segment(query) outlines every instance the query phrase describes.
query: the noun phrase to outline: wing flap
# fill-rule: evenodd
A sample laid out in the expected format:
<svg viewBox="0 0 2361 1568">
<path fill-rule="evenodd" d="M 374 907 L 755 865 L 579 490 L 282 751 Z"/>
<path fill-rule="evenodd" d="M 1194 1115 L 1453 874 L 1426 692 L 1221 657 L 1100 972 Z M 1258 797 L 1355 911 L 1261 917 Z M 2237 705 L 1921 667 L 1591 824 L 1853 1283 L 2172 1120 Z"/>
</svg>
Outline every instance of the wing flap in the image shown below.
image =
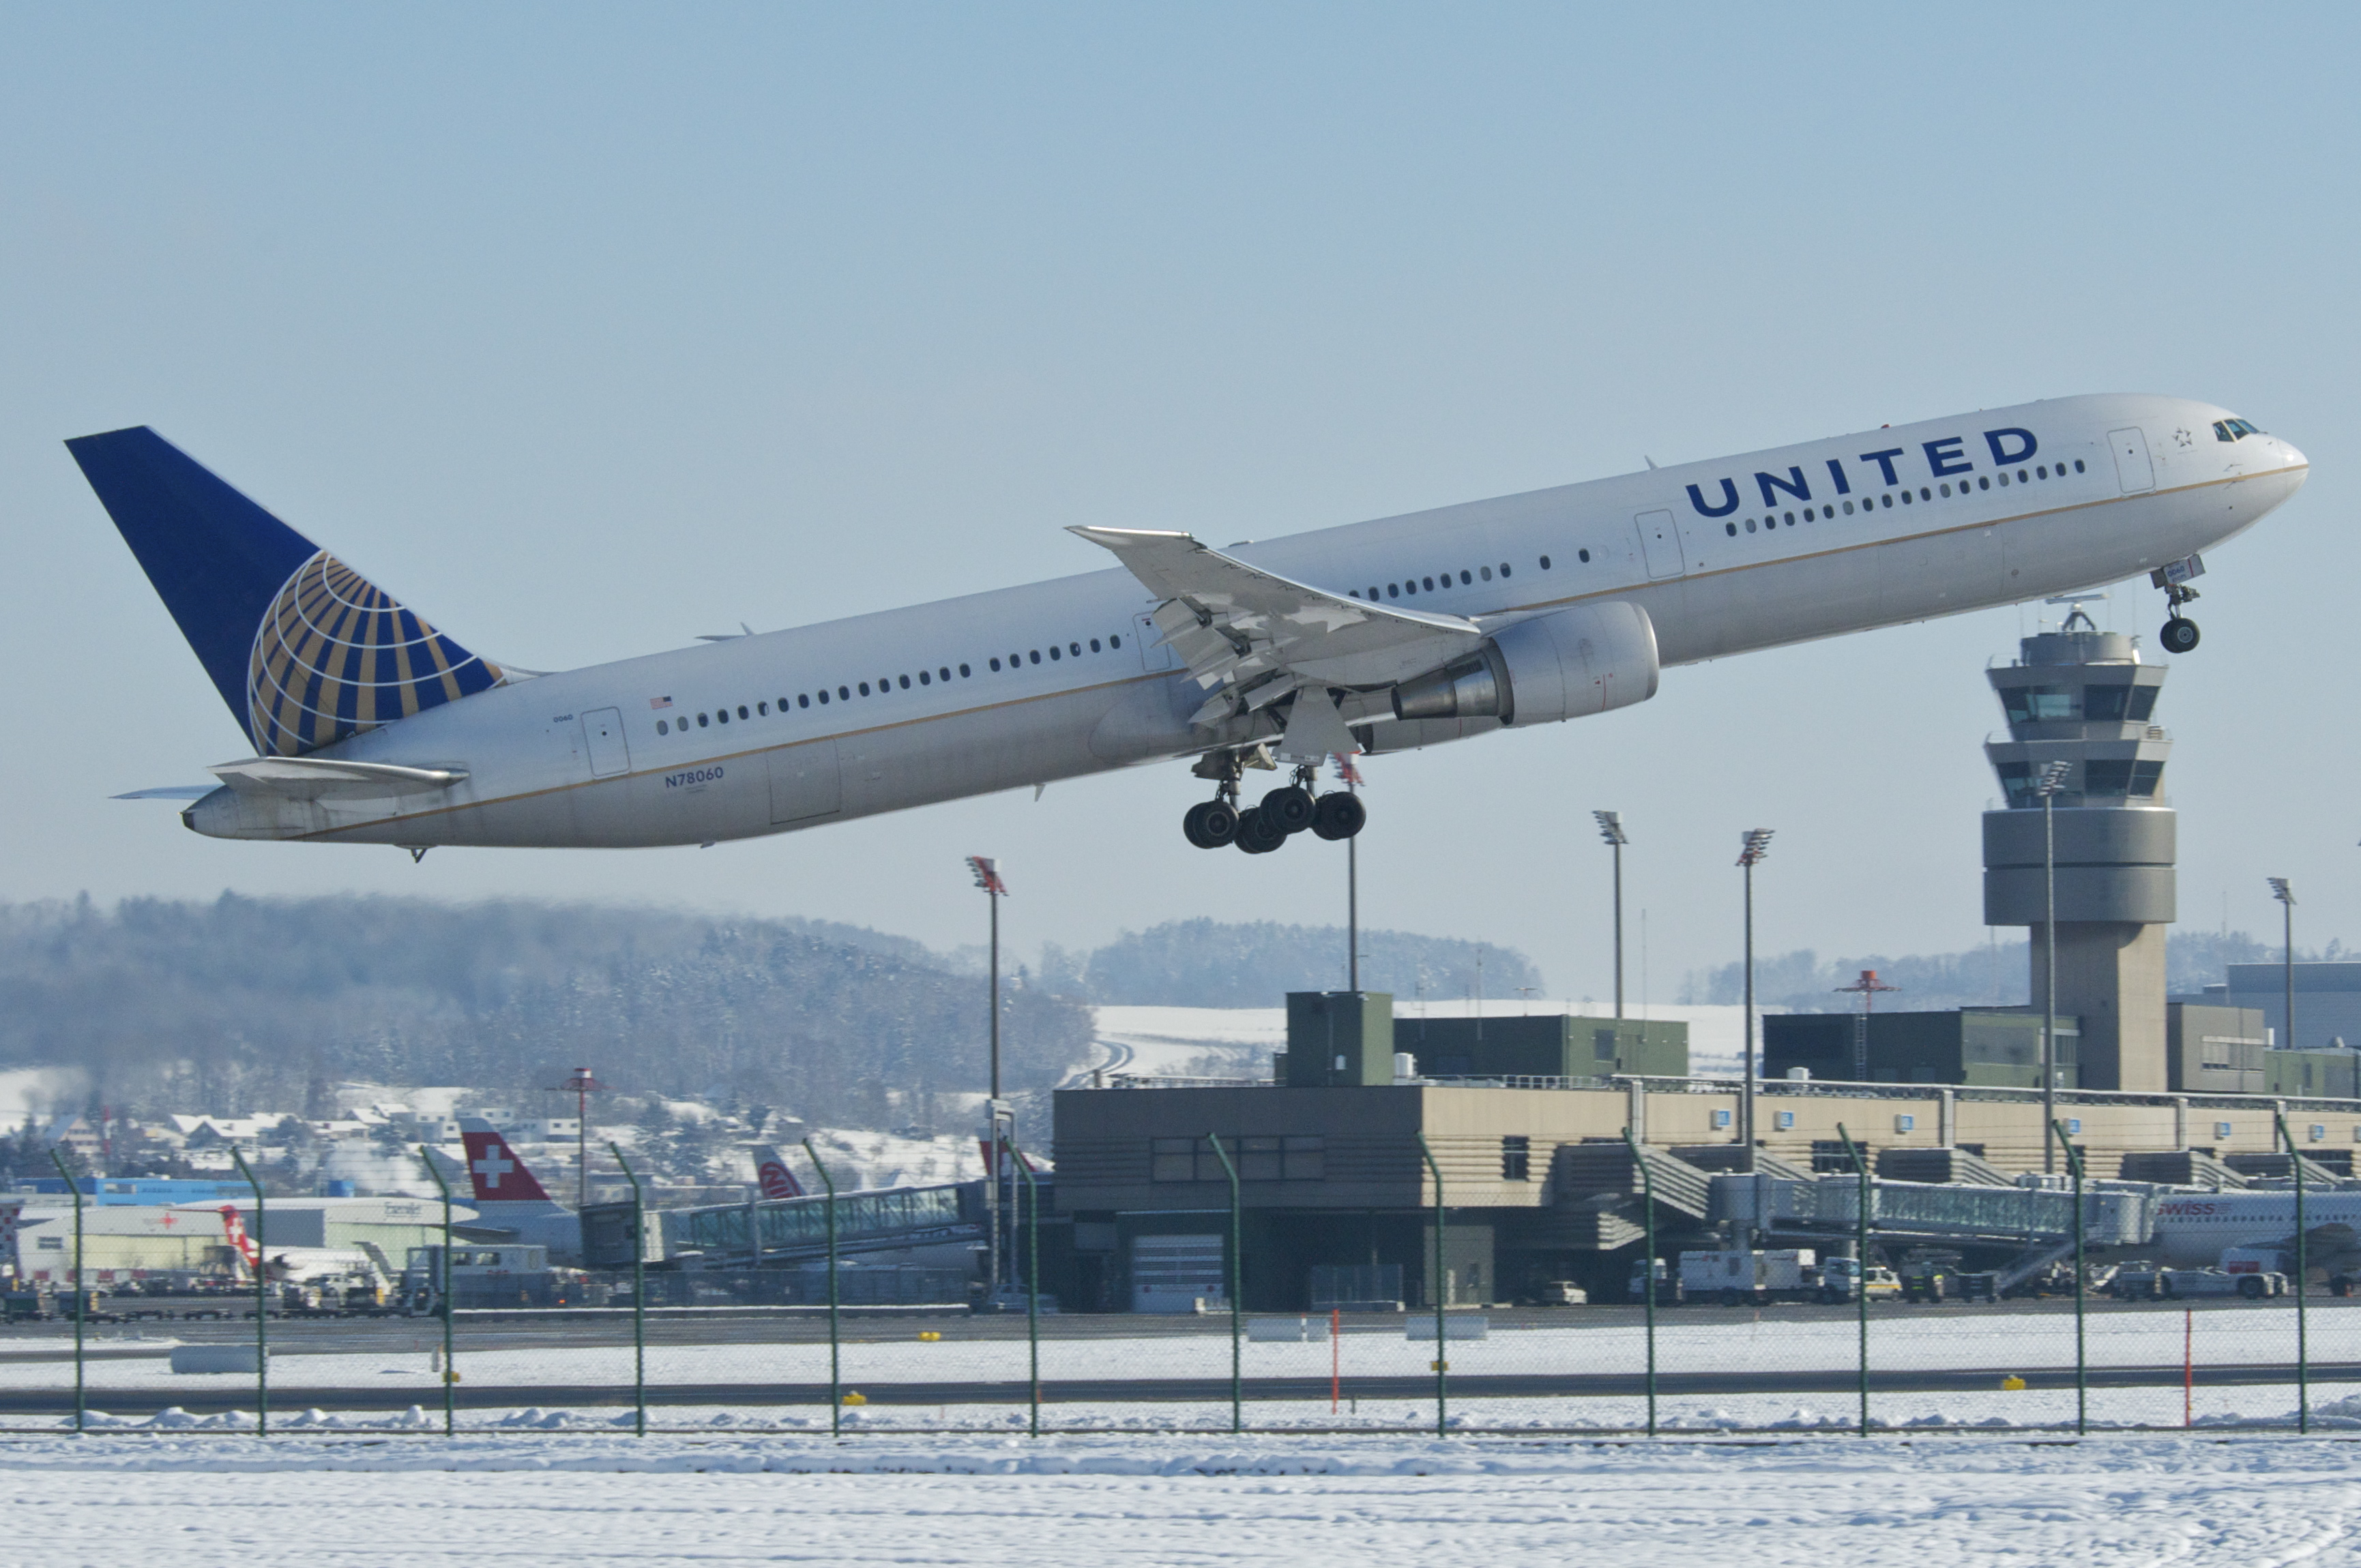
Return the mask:
<svg viewBox="0 0 2361 1568">
<path fill-rule="evenodd" d="M 1308 684 L 1366 687 L 1390 684 L 1473 650 L 1486 634 L 1477 624 L 1458 617 L 1378 604 L 1290 580 L 1204 545 L 1186 532 L 1076 527 L 1070 531 L 1114 554 L 1160 602 L 1151 618 L 1196 682 L 1214 694 L 1194 716 L 1197 725 L 1212 725 L 1236 709 L 1235 696 L 1250 687 L 1249 705 L 1263 707 Z"/>
</svg>

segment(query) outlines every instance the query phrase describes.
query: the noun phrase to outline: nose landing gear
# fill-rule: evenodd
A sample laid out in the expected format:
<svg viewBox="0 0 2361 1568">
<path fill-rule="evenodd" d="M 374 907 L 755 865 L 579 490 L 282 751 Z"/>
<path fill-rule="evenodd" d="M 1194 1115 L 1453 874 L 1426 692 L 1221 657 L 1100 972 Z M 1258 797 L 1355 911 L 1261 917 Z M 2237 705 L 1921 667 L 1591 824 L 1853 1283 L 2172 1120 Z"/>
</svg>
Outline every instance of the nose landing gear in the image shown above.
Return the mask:
<svg viewBox="0 0 2361 1568">
<path fill-rule="evenodd" d="M 1215 781 L 1216 798 L 1191 806 L 1183 817 L 1183 834 L 1194 847 L 1211 850 L 1232 844 L 1248 854 L 1268 853 L 1283 845 L 1290 836 L 1308 829 L 1323 839 L 1334 841 L 1354 838 L 1366 823 L 1366 810 L 1356 797 L 1345 790 L 1315 795 L 1316 768 L 1308 765 L 1296 767 L 1290 782 L 1268 791 L 1257 806 L 1242 808 L 1237 806 L 1240 775 L 1248 760 L 1239 752 L 1211 753 L 1197 765 L 1197 774 Z"/>
</svg>

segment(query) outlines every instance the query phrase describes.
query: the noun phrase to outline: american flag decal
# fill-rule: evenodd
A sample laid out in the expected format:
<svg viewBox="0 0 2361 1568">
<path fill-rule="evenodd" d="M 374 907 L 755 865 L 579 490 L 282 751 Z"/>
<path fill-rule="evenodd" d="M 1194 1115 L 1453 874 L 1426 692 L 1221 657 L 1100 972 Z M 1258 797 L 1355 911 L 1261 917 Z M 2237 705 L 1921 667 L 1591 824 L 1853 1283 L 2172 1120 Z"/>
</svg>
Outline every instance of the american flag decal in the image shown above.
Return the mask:
<svg viewBox="0 0 2361 1568">
<path fill-rule="evenodd" d="M 669 696 L 659 697 L 653 697 L 650 699 L 650 708 L 655 710 L 669 708 L 673 706 L 673 700 Z"/>
</svg>

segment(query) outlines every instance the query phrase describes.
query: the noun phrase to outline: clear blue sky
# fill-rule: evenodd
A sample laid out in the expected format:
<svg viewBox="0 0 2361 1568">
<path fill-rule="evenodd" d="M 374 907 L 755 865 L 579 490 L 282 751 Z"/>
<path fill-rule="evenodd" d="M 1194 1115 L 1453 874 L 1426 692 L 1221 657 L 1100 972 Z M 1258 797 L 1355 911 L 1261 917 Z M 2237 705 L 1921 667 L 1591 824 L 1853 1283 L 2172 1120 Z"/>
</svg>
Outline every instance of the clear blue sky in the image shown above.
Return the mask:
<svg viewBox="0 0 2361 1568">
<path fill-rule="evenodd" d="M 1172 916 L 1342 918 L 1342 850 L 1305 840 L 1266 859 L 1188 850 L 1176 821 L 1200 787 L 1176 765 L 715 850 L 589 854 L 225 845 L 183 832 L 166 806 L 105 800 L 242 753 L 241 737 L 59 444 L 68 435 L 148 422 L 474 647 L 527 667 L 562 667 L 1103 565 L 1069 523 L 1186 527 L 1221 543 L 2047 395 L 2143 389 L 2214 399 L 2294 439 L 2316 465 L 2299 501 L 2212 561 L 2200 652 L 2176 663 L 2158 714 L 2176 732 L 2184 920 L 2268 929 L 2266 874 L 2295 878 L 2305 945 L 2361 930 L 2351 639 L 2356 478 L 2356 11 L 2345 5 L 2067 7 L 5 5 L 0 19 L 0 501 L 12 563 L 0 586 L 12 741 L 0 751 L 0 897 L 368 891 L 620 898 L 857 920 L 949 945 L 981 927 L 961 855 L 1007 859 L 1011 940 L 1080 945 Z M 1980 674 L 2037 616 L 2004 610 L 1670 673 L 1656 701 L 1609 718 L 1370 764 L 1364 910 L 1370 923 L 1513 942 L 1568 994 L 1606 993 L 1604 870 L 1587 811 L 1620 807 L 1632 829 L 1631 902 L 1649 910 L 1652 992 L 1736 953 L 1739 831 L 1779 830 L 1759 887 L 1765 948 L 1926 950 L 1980 943 L 1978 815 L 1995 792 L 1978 745 L 2000 717 Z M 2138 585 L 2103 612 L 2153 638 L 2158 596 Z"/>
</svg>

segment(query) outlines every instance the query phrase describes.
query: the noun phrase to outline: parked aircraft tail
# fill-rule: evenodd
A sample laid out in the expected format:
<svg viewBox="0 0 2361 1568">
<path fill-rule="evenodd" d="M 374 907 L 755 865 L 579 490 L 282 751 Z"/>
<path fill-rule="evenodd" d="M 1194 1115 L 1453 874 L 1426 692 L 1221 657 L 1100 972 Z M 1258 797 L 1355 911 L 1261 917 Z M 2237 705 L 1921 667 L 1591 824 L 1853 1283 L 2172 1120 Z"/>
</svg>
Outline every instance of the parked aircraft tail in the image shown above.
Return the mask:
<svg viewBox="0 0 2361 1568">
<path fill-rule="evenodd" d="M 502 684 L 504 672 L 458 644 L 144 426 L 69 440 L 68 448 L 260 756 L 297 757 L 409 715 Z"/>
<path fill-rule="evenodd" d="M 758 1186 L 763 1198 L 775 1200 L 805 1197 L 806 1192 L 774 1146 L 760 1145 L 753 1149 Z"/>
<path fill-rule="evenodd" d="M 553 1211 L 561 1209 L 500 1132 L 484 1119 L 470 1117 L 460 1122 L 476 1209 L 486 1213 L 514 1212 L 520 1204 Z"/>
</svg>

